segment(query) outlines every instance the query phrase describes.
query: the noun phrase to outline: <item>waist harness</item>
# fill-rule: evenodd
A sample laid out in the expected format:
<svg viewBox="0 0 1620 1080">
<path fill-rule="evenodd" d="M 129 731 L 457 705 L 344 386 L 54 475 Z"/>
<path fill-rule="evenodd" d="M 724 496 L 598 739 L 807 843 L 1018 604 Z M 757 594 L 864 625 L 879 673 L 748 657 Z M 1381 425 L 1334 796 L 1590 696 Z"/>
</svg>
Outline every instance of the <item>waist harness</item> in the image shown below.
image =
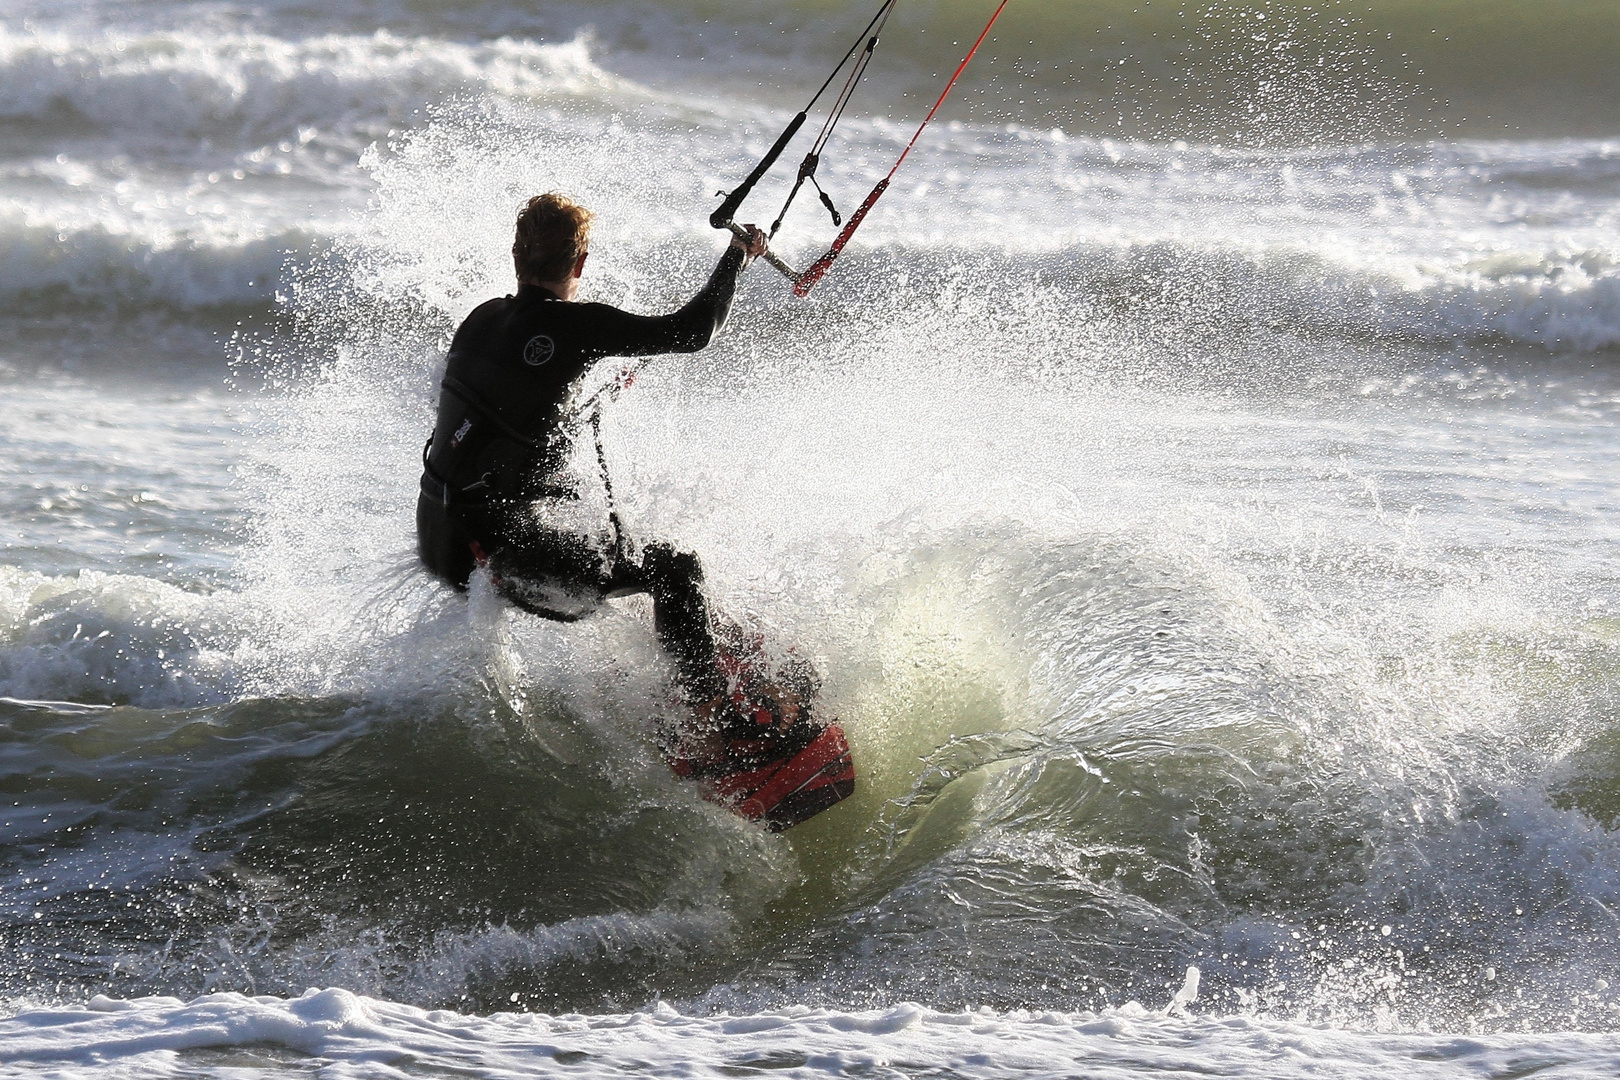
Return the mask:
<svg viewBox="0 0 1620 1080">
<path fill-rule="evenodd" d="M 525 434 L 505 421 L 474 391 L 459 380 L 447 375 L 441 382 L 441 389 L 459 398 L 473 415 L 465 418 L 449 449 L 460 452 L 464 461 L 476 461 L 478 452 L 494 439 L 505 439 L 535 453 L 543 454 L 546 448 L 544 443 Z M 428 497 L 439 500 L 445 508 L 487 503 L 495 496 L 505 480 L 496 469 L 488 469 L 467 484 L 436 469 L 431 459 L 436 433 L 430 435 L 423 448 L 421 490 Z M 574 488 L 545 484 L 527 484 L 522 494 L 532 498 L 580 499 L 579 493 Z M 459 471 L 452 466 L 448 471 L 453 474 Z"/>
</svg>

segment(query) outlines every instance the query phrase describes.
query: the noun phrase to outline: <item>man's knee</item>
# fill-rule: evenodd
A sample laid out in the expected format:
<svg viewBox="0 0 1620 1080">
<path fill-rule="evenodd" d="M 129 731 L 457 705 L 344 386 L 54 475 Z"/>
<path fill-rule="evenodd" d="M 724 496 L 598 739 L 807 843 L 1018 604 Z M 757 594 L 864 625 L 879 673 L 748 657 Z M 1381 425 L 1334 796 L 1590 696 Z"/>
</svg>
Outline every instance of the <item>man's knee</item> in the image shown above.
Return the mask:
<svg viewBox="0 0 1620 1080">
<path fill-rule="evenodd" d="M 531 580 L 518 577 L 503 577 L 492 567 L 492 581 L 497 595 L 523 610 L 548 620 L 560 622 L 574 622 L 593 614 L 601 608 L 605 596 L 599 589 L 551 580 Z"/>
<path fill-rule="evenodd" d="M 667 544 L 655 544 L 645 547 L 643 554 L 642 573 L 647 587 L 655 599 L 671 598 L 696 592 L 702 585 L 704 577 L 701 565 L 696 555 L 689 552 L 679 552 Z"/>
</svg>

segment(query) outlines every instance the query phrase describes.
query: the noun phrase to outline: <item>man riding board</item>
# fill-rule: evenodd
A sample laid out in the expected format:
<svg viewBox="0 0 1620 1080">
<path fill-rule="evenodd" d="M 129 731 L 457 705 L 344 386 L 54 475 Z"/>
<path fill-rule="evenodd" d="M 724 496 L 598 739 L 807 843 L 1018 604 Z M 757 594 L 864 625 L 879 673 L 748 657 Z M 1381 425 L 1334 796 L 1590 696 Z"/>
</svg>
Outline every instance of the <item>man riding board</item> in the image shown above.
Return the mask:
<svg viewBox="0 0 1620 1080">
<path fill-rule="evenodd" d="M 802 661 L 770 669 L 752 636 L 714 618 L 703 592 L 703 573 L 696 557 L 664 543 L 647 543 L 634 560 L 617 530 L 585 533 L 558 525 L 556 510 L 579 501 L 579 481 L 568 466 L 580 421 L 572 406 L 576 386 L 603 357 L 698 351 L 708 345 L 726 321 L 742 270 L 766 249 L 764 233 L 750 225 L 730 244 L 703 289 L 673 314 L 643 317 L 604 304 L 575 302 L 588 254 L 593 213 L 567 197 L 552 193 L 531 198 L 518 213 L 513 251 L 518 291 L 480 305 L 461 323 L 448 352 L 434 432 L 425 449 L 416 517 L 419 556 L 428 569 L 461 591 L 480 567 L 501 597 L 541 617 L 570 622 L 598 610 L 608 597 L 644 591 L 652 596 L 656 637 L 675 663 L 677 682 L 694 718 L 673 733 L 668 754 L 677 772 L 704 780 L 706 795 L 782 829 L 834 803 L 853 790 L 853 773 L 840 729 L 811 720 L 807 707 L 817 688 L 813 672 Z"/>
</svg>

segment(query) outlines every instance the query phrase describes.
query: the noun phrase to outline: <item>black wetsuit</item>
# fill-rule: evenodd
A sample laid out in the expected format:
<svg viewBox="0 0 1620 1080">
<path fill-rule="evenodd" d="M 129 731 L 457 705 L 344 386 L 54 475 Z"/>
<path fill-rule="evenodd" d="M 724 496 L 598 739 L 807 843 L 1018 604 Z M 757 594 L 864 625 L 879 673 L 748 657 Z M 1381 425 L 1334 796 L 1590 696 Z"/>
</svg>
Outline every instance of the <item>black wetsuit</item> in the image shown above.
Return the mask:
<svg viewBox="0 0 1620 1080">
<path fill-rule="evenodd" d="M 709 613 L 701 591 L 702 573 L 696 558 L 661 544 L 647 545 L 638 564 L 625 558 L 619 544 L 547 527 L 533 511 L 537 499 L 578 499 L 578 491 L 564 470 L 572 418 L 565 415 L 566 399 L 577 380 L 601 357 L 700 351 L 725 322 L 743 265 L 743 252 L 729 247 L 703 289 L 677 312 L 655 317 L 635 315 L 604 304 L 565 302 L 543 287 L 522 283 L 515 295 L 494 299 L 474 309 L 455 334 L 448 355 L 433 437 L 427 446 L 416 517 L 421 562 L 457 588 L 464 589 L 475 566 L 486 565 L 501 596 L 547 619 L 573 620 L 596 610 L 608 595 L 645 591 L 655 599 L 655 631 L 677 664 L 684 688 L 695 699 L 712 695 L 718 676 Z"/>
</svg>

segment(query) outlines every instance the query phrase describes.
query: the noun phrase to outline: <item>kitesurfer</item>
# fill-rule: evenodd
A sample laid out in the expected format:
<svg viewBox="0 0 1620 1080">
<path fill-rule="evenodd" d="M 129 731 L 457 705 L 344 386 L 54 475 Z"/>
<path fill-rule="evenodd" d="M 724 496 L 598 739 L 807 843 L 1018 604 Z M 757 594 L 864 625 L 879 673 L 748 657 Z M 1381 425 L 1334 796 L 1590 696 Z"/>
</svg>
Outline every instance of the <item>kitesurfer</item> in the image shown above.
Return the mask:
<svg viewBox="0 0 1620 1080">
<path fill-rule="evenodd" d="M 433 435 L 425 449 L 416 517 L 419 556 L 429 570 L 463 591 L 476 567 L 485 567 L 499 596 L 541 617 L 568 622 L 592 613 L 610 596 L 646 591 L 653 598 L 655 631 L 676 665 L 681 688 L 691 702 L 709 701 L 725 688 L 698 559 L 663 543 L 649 543 L 632 559 L 622 537 L 586 532 L 557 523 L 580 498 L 578 482 L 566 466 L 581 423 L 570 399 L 583 375 L 601 358 L 698 351 L 708 346 L 727 318 L 739 278 L 749 262 L 765 251 L 765 236 L 751 225 L 731 242 L 704 287 L 686 304 L 670 315 L 646 316 L 575 299 L 588 258 L 593 212 L 564 195 L 549 193 L 529 199 L 517 216 L 513 253 L 517 293 L 487 301 L 467 316 L 451 341 Z"/>
<path fill-rule="evenodd" d="M 772 829 L 790 828 L 848 796 L 854 789 L 853 762 L 841 727 L 810 715 L 819 680 L 808 663 L 789 656 L 770 662 L 760 637 L 710 612 L 699 559 L 664 542 L 631 545 L 611 507 L 611 485 L 600 440 L 599 412 L 581 408 L 575 397 L 590 368 L 604 357 L 694 352 L 707 346 L 726 321 L 741 271 L 767 248 L 765 235 L 752 225 L 741 227 L 703 288 L 681 309 L 663 316 L 639 316 L 604 304 L 575 301 L 588 255 L 592 213 L 569 198 L 552 193 L 531 198 L 518 213 L 513 251 L 517 293 L 485 302 L 469 315 L 451 339 L 434 431 L 426 446 L 416 515 L 419 557 L 431 571 L 462 591 L 481 566 L 499 596 L 541 617 L 569 622 L 597 611 L 610 596 L 644 591 L 653 599 L 655 633 L 675 664 L 677 680 L 690 711 L 663 731 L 666 759 L 677 774 L 697 781 L 704 796 Z M 574 440 L 587 421 L 597 432 L 597 457 L 610 506 L 605 528 L 580 527 L 578 478 L 569 468 Z"/>
</svg>

